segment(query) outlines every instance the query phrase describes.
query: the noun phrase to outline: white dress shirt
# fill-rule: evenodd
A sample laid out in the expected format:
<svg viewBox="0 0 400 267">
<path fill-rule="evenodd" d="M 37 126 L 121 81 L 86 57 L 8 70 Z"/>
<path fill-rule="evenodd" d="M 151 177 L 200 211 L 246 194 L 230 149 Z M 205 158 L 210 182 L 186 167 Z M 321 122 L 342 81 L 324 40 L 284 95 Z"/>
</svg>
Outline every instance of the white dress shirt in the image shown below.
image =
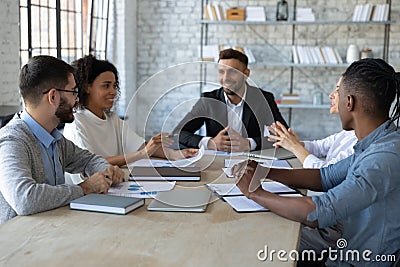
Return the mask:
<svg viewBox="0 0 400 267">
<path fill-rule="evenodd" d="M 336 163 L 346 158 L 354 153 L 353 146 L 357 143 L 357 138 L 354 131 L 346 131 L 342 131 L 337 133 L 320 140 L 310 141 L 304 141 L 304 146 L 311 154 L 306 157 L 303 164 L 303 168 L 319 168 L 328 166 L 328 165 Z M 321 157 L 325 157 L 325 160 L 321 159 Z"/>
<path fill-rule="evenodd" d="M 225 100 L 227 108 L 227 113 L 228 125 L 232 127 L 235 131 L 241 134 L 243 126 L 242 117 L 243 119 L 243 110 L 246 97 L 247 90 L 247 86 L 246 84 L 244 93 L 241 101 L 236 105 L 232 103 L 231 102 L 225 92 L 224 93 Z M 204 146 L 204 149 L 208 149 L 207 148 L 208 143 L 211 138 L 212 137 L 203 137 L 199 143 L 199 148 Z M 251 138 L 246 138 L 249 140 L 250 144 L 250 150 L 254 150 L 257 146 L 257 143 Z"/>
</svg>

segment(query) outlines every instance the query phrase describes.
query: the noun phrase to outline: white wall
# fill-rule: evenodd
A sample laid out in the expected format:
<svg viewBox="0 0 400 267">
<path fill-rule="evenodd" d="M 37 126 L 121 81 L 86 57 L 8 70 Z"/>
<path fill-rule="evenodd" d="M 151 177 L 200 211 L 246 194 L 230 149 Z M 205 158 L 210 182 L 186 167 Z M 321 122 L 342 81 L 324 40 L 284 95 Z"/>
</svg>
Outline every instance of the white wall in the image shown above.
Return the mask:
<svg viewBox="0 0 400 267">
<path fill-rule="evenodd" d="M 0 105 L 14 106 L 19 105 L 18 76 L 20 64 L 19 57 L 19 5 L 18 1 L 12 0 L 2 0 L 0 3 L 0 96 Z"/>
</svg>

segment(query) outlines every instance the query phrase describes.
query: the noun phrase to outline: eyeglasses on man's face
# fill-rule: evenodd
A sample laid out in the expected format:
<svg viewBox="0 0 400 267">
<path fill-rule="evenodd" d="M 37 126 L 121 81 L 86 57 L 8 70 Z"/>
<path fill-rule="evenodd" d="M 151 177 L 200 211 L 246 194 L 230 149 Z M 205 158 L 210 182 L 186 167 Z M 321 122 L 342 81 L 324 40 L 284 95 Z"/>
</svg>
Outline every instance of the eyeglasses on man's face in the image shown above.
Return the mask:
<svg viewBox="0 0 400 267">
<path fill-rule="evenodd" d="M 67 92 L 73 93 L 73 95 L 75 98 L 79 96 L 78 95 L 79 92 L 77 87 L 73 88 L 73 90 L 70 90 L 55 88 L 54 89 L 58 91 Z M 52 89 L 54 88 L 52 88 L 49 89 L 42 93 L 45 94 L 50 93 L 48 92 Z"/>
</svg>

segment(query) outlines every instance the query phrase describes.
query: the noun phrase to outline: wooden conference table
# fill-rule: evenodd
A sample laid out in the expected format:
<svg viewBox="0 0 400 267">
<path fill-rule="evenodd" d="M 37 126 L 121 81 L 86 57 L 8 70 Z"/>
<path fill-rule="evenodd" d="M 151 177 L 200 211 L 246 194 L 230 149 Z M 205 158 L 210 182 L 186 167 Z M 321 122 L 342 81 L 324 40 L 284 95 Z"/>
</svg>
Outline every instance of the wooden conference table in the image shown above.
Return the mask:
<svg viewBox="0 0 400 267">
<path fill-rule="evenodd" d="M 277 259 L 276 252 L 273 260 L 259 261 L 257 254 L 267 246 L 269 251 L 284 250 L 288 253 L 298 247 L 300 223 L 293 222 L 269 212 L 247 213 L 237 213 L 225 202 L 217 200 L 209 204 L 205 213 L 150 212 L 145 209 L 151 200 L 147 200 L 146 205 L 124 216 L 111 214 L 70 210 L 68 206 L 30 216 L 18 216 L 0 226 L 0 266 L 49 266 L 53 267 L 68 266 L 261 266 L 294 266 L 293 261 L 282 262 Z M 194 183 L 184 182 L 176 185 L 197 186 L 214 181 L 220 183 L 234 182 L 221 173 L 224 158 L 219 156 L 213 162 L 202 174 L 201 182 Z M 210 162 L 209 155 L 200 161 L 201 164 Z M 296 160 L 291 160 L 290 164 L 297 164 Z"/>
</svg>

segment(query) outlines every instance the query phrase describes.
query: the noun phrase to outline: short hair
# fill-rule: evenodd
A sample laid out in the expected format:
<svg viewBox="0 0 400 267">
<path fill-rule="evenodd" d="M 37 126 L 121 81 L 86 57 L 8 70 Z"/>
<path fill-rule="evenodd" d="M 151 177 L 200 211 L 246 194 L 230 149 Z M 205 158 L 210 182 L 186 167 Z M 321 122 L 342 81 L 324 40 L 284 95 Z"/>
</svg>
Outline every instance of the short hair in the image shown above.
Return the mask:
<svg viewBox="0 0 400 267">
<path fill-rule="evenodd" d="M 38 105 L 42 96 L 43 92 L 52 88 L 56 88 L 63 89 L 68 83 L 69 74 L 73 74 L 73 68 L 67 63 L 60 59 L 51 56 L 43 55 L 39 55 L 31 58 L 21 69 L 19 79 L 19 85 L 20 93 L 25 103 L 29 103 L 33 105 Z"/>
<path fill-rule="evenodd" d="M 236 59 L 243 63 L 247 69 L 248 65 L 248 57 L 240 51 L 230 48 L 229 49 L 221 50 L 219 54 L 219 58 L 218 62 L 222 59 Z"/>
<path fill-rule="evenodd" d="M 360 102 L 363 109 L 366 113 L 371 115 L 378 114 L 389 117 L 390 109 L 393 101 L 396 99 L 395 105 L 391 115 L 391 120 L 392 122 L 399 119 L 399 103 L 400 87 L 399 74 L 387 63 L 384 60 L 376 58 L 367 58 L 352 63 L 343 74 L 343 78 L 342 83 L 345 90 L 350 93 L 359 96 L 361 100 Z"/>
<path fill-rule="evenodd" d="M 71 63 L 74 69 L 75 79 L 80 92 L 78 93 L 79 99 L 78 108 L 82 109 L 87 106 L 88 98 L 87 89 L 89 85 L 93 83 L 96 78 L 101 74 L 110 70 L 115 76 L 117 88 L 117 94 L 116 99 L 118 99 L 120 93 L 118 72 L 116 68 L 113 64 L 106 60 L 100 60 L 92 55 L 88 55 Z"/>
</svg>

